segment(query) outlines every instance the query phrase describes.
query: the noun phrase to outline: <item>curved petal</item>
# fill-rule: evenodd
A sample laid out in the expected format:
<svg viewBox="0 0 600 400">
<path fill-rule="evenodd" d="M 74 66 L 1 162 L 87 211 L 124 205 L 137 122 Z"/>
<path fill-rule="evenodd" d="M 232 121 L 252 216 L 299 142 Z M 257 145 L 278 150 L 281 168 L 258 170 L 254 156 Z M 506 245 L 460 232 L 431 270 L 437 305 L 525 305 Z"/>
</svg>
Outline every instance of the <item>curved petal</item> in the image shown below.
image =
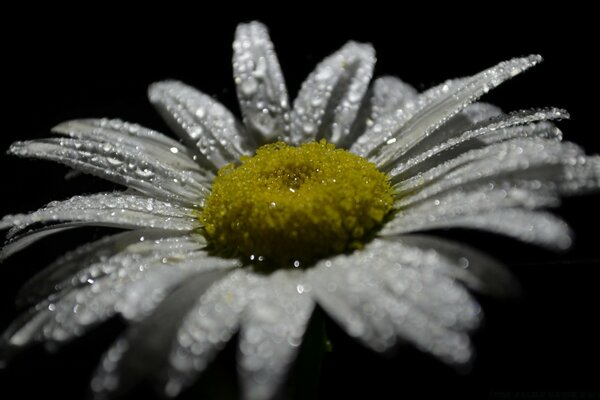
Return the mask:
<svg viewBox="0 0 600 400">
<path fill-rule="evenodd" d="M 163 81 L 149 85 L 148 96 L 151 102 L 174 132 L 179 135 L 190 148 L 197 150 L 197 161 L 213 171 L 229 163 L 237 161 L 243 155 L 249 155 L 253 146 L 238 126 L 239 124 L 233 114 L 225 107 L 211 97 L 200 92 L 192 87 L 177 81 Z"/>
<path fill-rule="evenodd" d="M 56 139 L 52 138 L 21 142 L 17 142 L 11 145 L 9 153 L 14 155 L 55 161 L 82 171 L 137 190 L 151 196 L 188 205 L 200 204 L 202 200 L 209 192 L 210 182 L 196 170 L 182 170 L 165 163 L 160 159 L 145 154 L 143 150 L 125 146 L 116 146 L 109 143 L 88 140 L 64 138 Z"/>
<path fill-rule="evenodd" d="M 209 257 L 199 249 L 199 244 L 188 238 L 166 238 L 155 241 L 140 242 L 127 246 L 123 251 L 89 266 L 85 271 L 74 276 L 74 283 L 32 308 L 25 318 L 12 325 L 4 335 L 5 346 L 22 347 L 33 341 L 44 341 L 55 344 L 66 342 L 82 334 L 92 327 L 118 313 L 128 320 L 138 320 L 149 314 L 162 300 L 169 291 L 192 274 L 218 268 L 229 268 L 236 265 L 235 261 Z M 93 278 L 89 277 L 93 270 L 102 271 Z M 87 277 L 87 281 L 81 281 L 82 277 Z"/>
<path fill-rule="evenodd" d="M 31 278 L 20 290 L 16 302 L 21 306 L 38 302 L 57 292 L 65 290 L 70 287 L 75 287 L 82 285 L 90 279 L 94 280 L 107 273 L 101 262 L 124 250 L 130 246 L 147 240 L 151 242 L 166 237 L 178 236 L 182 234 L 156 229 L 149 230 L 139 229 L 108 236 L 96 241 L 81 246 L 65 254 Z M 198 246 L 205 246 L 205 241 L 201 235 L 193 235 L 192 240 L 198 243 Z"/>
<path fill-rule="evenodd" d="M 250 273 L 245 269 L 238 269 L 212 285 L 191 310 L 185 318 L 177 333 L 176 338 L 169 356 L 169 363 L 164 390 L 165 394 L 171 397 L 178 395 L 181 391 L 192 383 L 201 372 L 205 370 L 216 354 L 230 339 L 237 330 L 239 325 L 242 313 L 252 297 L 252 293 L 258 282 L 257 276 Z"/>
<path fill-rule="evenodd" d="M 128 147 L 137 151 L 142 150 L 150 156 L 159 159 L 163 162 L 176 168 L 193 170 L 204 176 L 204 171 L 199 169 L 188 149 L 180 143 L 162 134 L 139 125 L 122 121 L 118 119 L 80 119 L 63 122 L 51 129 L 53 133 L 64 135 L 74 138 L 112 144 L 121 147 Z"/>
<path fill-rule="evenodd" d="M 233 46 L 234 51 L 233 62 L 234 78 L 241 110 L 244 117 L 244 122 L 249 132 L 255 135 L 257 143 L 264 143 L 287 135 L 289 131 L 289 103 L 287 91 L 279 63 L 266 27 L 257 21 L 238 25 Z"/>
<path fill-rule="evenodd" d="M 253 297 L 242 316 L 238 360 L 238 369 L 240 373 L 243 397 L 247 399 L 268 399 L 273 398 L 282 384 L 295 358 L 314 307 L 314 303 L 308 292 L 309 287 L 304 280 L 305 272 L 280 270 L 263 279 L 261 284 L 253 291 Z"/>
<path fill-rule="evenodd" d="M 425 147 L 419 144 L 405 154 L 402 161 L 397 163 L 395 167 L 390 171 L 390 175 L 396 182 L 406 176 L 413 176 L 429 170 L 443 162 L 452 159 L 469 150 L 484 147 L 488 144 L 518 138 L 533 137 L 555 139 L 560 136 L 556 134 L 556 130 L 552 124 L 541 122 L 570 117 L 566 111 L 558 109 L 549 109 L 547 110 L 530 110 L 504 115 L 475 124 L 471 124 L 470 128 L 466 130 L 460 129 L 450 132 L 450 135 L 435 136 L 436 141 L 432 143 L 431 136 L 422 141 L 430 147 Z"/>
<path fill-rule="evenodd" d="M 184 281 L 160 303 L 150 315 L 133 324 L 121 338 L 116 341 L 104 355 L 91 381 L 92 390 L 96 399 L 123 397 L 149 377 L 158 375 L 167 364 L 170 348 L 180 324 L 184 317 L 202 294 L 217 280 L 230 272 L 226 269 L 217 269 L 193 274 Z"/>
<path fill-rule="evenodd" d="M 571 233 L 566 223 L 560 219 L 549 213 L 519 209 L 501 209 L 472 214 L 468 210 L 469 205 L 464 205 L 462 213 L 456 212 L 448 215 L 442 214 L 425 216 L 421 214 L 406 214 L 400 213 L 381 230 L 381 236 L 387 236 L 435 229 L 456 228 L 465 228 L 482 230 L 504 235 L 526 242 L 543 246 L 553 249 L 566 249 L 572 244 Z"/>
<path fill-rule="evenodd" d="M 288 141 L 295 145 L 314 139 L 326 139 L 335 145 L 348 135 L 355 119 L 371 78 L 375 62 L 374 50 L 371 45 L 349 42 L 338 51 L 321 62 L 305 81 L 294 103 L 292 114 L 292 128 L 291 135 Z"/>
<path fill-rule="evenodd" d="M 384 116 L 394 111 L 398 113 L 407 112 L 416 105 L 417 91 L 413 87 L 397 78 L 392 76 L 384 76 L 376 79 L 364 98 L 363 103 L 358 112 L 357 117 L 351 129 L 351 133 L 342 140 L 337 146 L 349 148 L 351 152 L 362 155 L 364 149 L 368 147 L 370 142 L 375 142 L 373 146 L 379 143 L 380 138 L 376 135 L 368 135 L 367 132 L 373 132 L 370 128 L 377 123 Z"/>
<path fill-rule="evenodd" d="M 461 243 L 455 242 L 429 235 L 408 234 L 392 237 L 388 237 L 384 239 L 393 241 L 398 248 L 398 254 L 401 254 L 401 259 L 414 259 L 410 264 L 418 265 L 423 264 L 459 281 L 473 290 L 490 295 L 502 297 L 515 295 L 521 290 L 518 282 L 502 264 L 489 256 L 475 249 Z"/>
<path fill-rule="evenodd" d="M 408 340 L 418 347 L 435 355 L 450 363 L 464 363 L 470 360 L 471 352 L 468 338 L 463 331 L 476 327 L 480 317 L 479 306 L 460 285 L 420 259 L 403 258 L 402 247 L 383 240 L 374 240 L 364 249 L 347 256 L 343 255 L 321 263 L 307 272 L 318 302 L 351 334 L 378 351 L 386 350 L 396 343 L 396 337 Z"/>
<path fill-rule="evenodd" d="M 397 160 L 408 150 L 436 130 L 465 107 L 490 90 L 507 80 L 535 65 L 541 61 L 541 56 L 530 56 L 530 57 L 515 59 L 504 62 L 451 86 L 444 95 L 440 96 L 420 110 L 398 129 L 392 130 L 390 135 L 386 135 L 387 139 L 370 152 L 369 157 L 370 161 L 374 162 L 382 169 L 387 171 L 392 168 Z"/>
<path fill-rule="evenodd" d="M 0 229 L 12 228 L 7 235 L 11 240 L 2 251 L 0 257 L 4 258 L 32 243 L 36 240 L 54 231 L 65 227 L 90 225 L 95 226 L 108 226 L 128 229 L 137 228 L 155 228 L 163 230 L 180 231 L 192 231 L 200 226 L 199 221 L 193 217 L 193 210 L 144 196 L 116 193 L 104 193 L 87 196 L 76 196 L 68 200 L 51 202 L 45 207 L 29 214 L 6 215 L 0 222 Z M 43 224 L 42 228 L 35 229 L 38 224 Z"/>
<path fill-rule="evenodd" d="M 548 183 L 552 184 L 549 188 L 557 192 L 561 192 L 561 186 L 573 183 L 573 176 L 587 176 L 587 165 L 593 162 L 593 158 L 587 158 L 579 147 L 571 143 L 537 138 L 526 138 L 502 142 L 480 149 L 472 150 L 418 175 L 407 179 L 394 186 L 398 191 L 399 205 L 403 207 L 415 202 L 449 190 L 465 190 L 468 185 L 480 186 L 487 183 L 501 181 L 512 182 L 516 184 L 532 182 L 541 188 Z M 590 181 L 585 184 L 591 186 L 598 183 L 598 177 Z"/>
</svg>

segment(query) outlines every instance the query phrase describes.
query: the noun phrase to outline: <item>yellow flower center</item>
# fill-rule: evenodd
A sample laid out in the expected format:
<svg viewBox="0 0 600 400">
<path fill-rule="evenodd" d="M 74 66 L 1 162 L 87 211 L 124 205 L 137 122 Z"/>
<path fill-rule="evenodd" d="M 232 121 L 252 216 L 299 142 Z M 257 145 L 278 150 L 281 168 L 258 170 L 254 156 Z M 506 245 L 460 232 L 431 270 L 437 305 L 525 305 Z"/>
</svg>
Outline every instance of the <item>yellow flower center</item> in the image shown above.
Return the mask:
<svg viewBox="0 0 600 400">
<path fill-rule="evenodd" d="M 199 217 L 204 226 L 205 232 L 215 251 L 223 254 L 246 257 L 280 267 L 306 265 L 324 256 L 347 251 L 360 247 L 382 223 L 393 206 L 393 193 L 387 177 L 368 161 L 322 140 L 293 147 L 280 142 L 259 147 L 254 157 L 243 157 L 239 166 L 231 164 L 220 169 L 213 183 L 212 190 Z"/>
</svg>

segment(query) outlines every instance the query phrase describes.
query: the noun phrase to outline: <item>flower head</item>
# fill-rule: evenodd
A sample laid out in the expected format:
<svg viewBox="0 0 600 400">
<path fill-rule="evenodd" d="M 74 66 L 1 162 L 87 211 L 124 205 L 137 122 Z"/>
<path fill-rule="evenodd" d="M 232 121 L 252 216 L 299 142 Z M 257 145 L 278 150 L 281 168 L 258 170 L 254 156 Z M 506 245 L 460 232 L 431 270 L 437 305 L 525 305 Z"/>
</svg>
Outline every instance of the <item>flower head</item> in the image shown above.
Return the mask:
<svg viewBox="0 0 600 400">
<path fill-rule="evenodd" d="M 468 334 L 481 320 L 481 310 L 466 288 L 500 294 L 510 283 L 510 276 L 491 258 L 464 245 L 416 232 L 456 227 L 485 230 L 553 248 L 567 248 L 571 241 L 567 225 L 555 216 L 536 209 L 556 205 L 560 195 L 598 189 L 600 185 L 600 159 L 565 141 L 552 121 L 569 117 L 564 110 L 548 109 L 504 113 L 495 106 L 475 102 L 488 91 L 541 61 L 538 55 L 506 61 L 471 77 L 448 81 L 421 93 L 394 77 L 378 78 L 370 85 L 375 59 L 372 46 L 351 42 L 316 66 L 290 107 L 282 73 L 265 26 L 255 22 L 240 25 L 235 35 L 233 69 L 244 124 L 214 99 L 182 83 L 168 80 L 150 85 L 149 98 L 177 134 L 180 142 L 150 129 L 117 120 L 73 120 L 53 128 L 62 137 L 13 143 L 11 154 L 55 161 L 126 186 L 128 191 L 97 194 L 53 202 L 33 213 L 3 217 L 0 228 L 9 230 L 3 258 L 50 234 L 85 225 L 109 226 L 128 230 L 72 250 L 36 276 L 23 289 L 18 302 L 32 307 L 4 333 L 2 348 L 13 351 L 37 342 L 63 344 L 117 314 L 132 325 L 107 352 L 91 383 L 97 397 L 123 394 L 150 376 L 160 391 L 174 397 L 193 382 L 235 332 L 240 332 L 238 363 L 245 398 L 272 398 L 277 394 L 298 351 L 309 320 L 317 303 L 351 335 L 375 351 L 385 351 L 405 340 L 453 365 L 467 364 L 473 355 Z"/>
</svg>

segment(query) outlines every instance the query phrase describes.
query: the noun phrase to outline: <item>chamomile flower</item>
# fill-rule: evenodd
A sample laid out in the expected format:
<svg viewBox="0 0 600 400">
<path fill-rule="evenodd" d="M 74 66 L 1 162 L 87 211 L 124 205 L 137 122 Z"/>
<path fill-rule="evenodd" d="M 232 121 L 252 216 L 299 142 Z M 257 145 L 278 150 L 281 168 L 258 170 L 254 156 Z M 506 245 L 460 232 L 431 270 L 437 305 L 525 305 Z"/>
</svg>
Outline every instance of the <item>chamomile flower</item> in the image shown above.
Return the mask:
<svg viewBox="0 0 600 400">
<path fill-rule="evenodd" d="M 587 155 L 576 145 L 562 141 L 561 131 L 550 121 L 569 117 L 562 109 L 542 109 L 505 114 L 493 105 L 476 102 L 484 93 L 542 61 L 538 55 L 506 61 L 471 77 L 451 80 L 421 93 L 395 77 L 381 77 L 370 84 L 376 57 L 370 45 L 350 42 L 320 63 L 304 82 L 295 101 L 290 105 L 283 76 L 266 28 L 257 22 L 239 25 L 234 43 L 233 70 L 244 124 L 216 100 L 178 81 L 151 84 L 148 97 L 181 140 L 121 120 L 93 119 L 68 121 L 53 128 L 60 137 L 14 143 L 8 151 L 15 155 L 55 161 L 125 186 L 126 191 L 80 196 L 50 204 L 30 214 L 5 216 L 0 227 L 8 230 L 3 259 L 50 234 L 82 226 L 109 226 L 127 230 L 70 251 L 25 284 L 18 301 L 31 307 L 3 334 L 3 348 L 12 352 L 38 342 L 59 345 L 77 337 L 117 314 L 130 323 L 130 328 L 107 351 L 90 385 L 98 398 L 122 395 L 151 376 L 158 390 L 174 397 L 191 384 L 208 366 L 220 349 L 239 331 L 238 369 L 244 398 L 265 399 L 276 397 L 298 352 L 314 308 L 318 304 L 352 336 L 379 353 L 406 342 L 453 365 L 468 364 L 473 354 L 468 334 L 481 320 L 481 309 L 467 289 L 499 294 L 510 288 L 510 277 L 495 260 L 465 245 L 421 233 L 433 229 L 459 227 L 490 231 L 551 248 L 567 248 L 571 242 L 568 227 L 559 218 L 538 209 L 556 205 L 560 196 L 594 190 L 600 186 L 600 157 Z"/>
</svg>

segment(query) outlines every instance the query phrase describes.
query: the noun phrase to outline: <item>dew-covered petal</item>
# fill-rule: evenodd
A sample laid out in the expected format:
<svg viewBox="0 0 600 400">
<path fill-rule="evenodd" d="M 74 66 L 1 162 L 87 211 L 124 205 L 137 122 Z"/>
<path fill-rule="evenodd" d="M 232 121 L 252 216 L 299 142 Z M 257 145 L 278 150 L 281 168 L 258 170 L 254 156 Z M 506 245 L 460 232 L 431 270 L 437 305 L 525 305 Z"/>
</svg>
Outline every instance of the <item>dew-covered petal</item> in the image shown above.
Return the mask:
<svg viewBox="0 0 600 400">
<path fill-rule="evenodd" d="M 473 290 L 490 295 L 502 297 L 515 295 L 519 293 L 520 287 L 518 282 L 502 264 L 488 255 L 466 245 L 430 235 L 409 234 L 385 237 L 384 239 L 394 242 L 400 256 L 399 262 L 417 266 L 424 265 L 461 282 Z"/>
<path fill-rule="evenodd" d="M 126 146 L 121 146 L 84 139 L 58 138 L 53 138 L 13 143 L 8 152 L 15 155 L 55 161 L 76 169 L 137 190 L 150 196 L 187 205 L 201 204 L 203 199 L 209 192 L 210 182 L 196 170 L 175 168 L 171 165 L 164 163 L 161 159 L 150 156 L 139 150 Z"/>
<path fill-rule="evenodd" d="M 419 260 L 402 258 L 401 247 L 397 247 L 391 242 L 376 239 L 364 249 L 349 256 L 338 256 L 308 271 L 317 301 L 353 336 L 378 351 L 386 350 L 396 343 L 396 338 L 408 340 L 421 349 L 432 353 L 449 363 L 465 363 L 470 359 L 471 351 L 468 337 L 462 332 L 477 326 L 480 316 L 479 307 L 463 288 L 452 279 Z"/>
<path fill-rule="evenodd" d="M 39 302 L 53 293 L 61 291 L 71 286 L 77 286 L 90 279 L 94 279 L 106 273 L 106 269 L 102 268 L 102 262 L 114 255 L 123 251 L 130 245 L 147 240 L 151 242 L 161 238 L 173 236 L 178 236 L 182 234 L 156 229 L 139 229 L 132 231 L 128 231 L 104 237 L 98 240 L 81 246 L 65 254 L 31 278 L 20 290 L 16 300 L 18 305 L 24 305 Z M 205 244 L 204 238 L 199 235 L 193 235 L 189 237 L 201 246 Z"/>
<path fill-rule="evenodd" d="M 4 258 L 31 244 L 36 240 L 67 227 L 84 226 L 103 226 L 129 229 L 142 228 L 153 228 L 174 231 L 192 231 L 200 226 L 199 221 L 193 217 L 193 211 L 184 207 L 140 195 L 132 195 L 116 193 L 104 193 L 87 196 L 76 196 L 68 200 L 51 202 L 47 206 L 29 214 L 6 215 L 0 222 L 0 229 L 11 228 L 7 236 L 10 240 L 2 250 L 0 257 Z"/>
<path fill-rule="evenodd" d="M 282 384 L 295 358 L 315 304 L 310 296 L 311 286 L 304 280 L 305 274 L 301 271 L 290 271 L 280 270 L 263 279 L 260 285 L 253 291 L 251 300 L 242 316 L 238 360 L 238 369 L 240 374 L 243 397 L 247 399 L 273 399 Z"/>
<path fill-rule="evenodd" d="M 263 143 L 289 134 L 289 101 L 283 75 L 267 29 L 264 25 L 257 21 L 238 25 L 233 44 L 234 53 L 233 60 L 234 80 L 236 84 L 237 93 L 245 125 L 250 133 L 255 135 L 256 142 Z"/>
<path fill-rule="evenodd" d="M 136 320 L 146 315 L 162 300 L 169 290 L 191 274 L 218 268 L 229 268 L 236 265 L 235 261 L 210 257 L 199 248 L 203 245 L 190 238 L 182 237 L 172 237 L 160 239 L 138 242 L 129 245 L 120 252 L 92 264 L 75 274 L 68 285 L 30 309 L 26 317 L 18 321 L 10 327 L 5 335 L 5 346 L 23 346 L 32 341 L 45 341 L 53 343 L 64 342 L 82 334 L 91 327 L 118 313 L 128 320 Z"/>
<path fill-rule="evenodd" d="M 462 80 L 457 84 L 451 85 L 443 95 L 439 96 L 417 112 L 407 121 L 401 120 L 398 128 L 390 130 L 391 134 L 384 135 L 387 139 L 369 153 L 369 159 L 374 162 L 381 168 L 386 171 L 392 168 L 397 160 L 407 151 L 447 122 L 448 120 L 488 91 L 494 88 L 503 82 L 526 70 L 541 61 L 541 56 L 530 56 L 525 58 L 521 58 L 503 62 L 472 77 Z"/>
<path fill-rule="evenodd" d="M 477 102 L 468 105 L 463 109 L 438 128 L 434 135 L 429 135 L 419 142 L 405 153 L 402 158 L 403 160 L 411 158 L 428 151 L 456 138 L 462 136 L 465 132 L 474 130 L 482 126 L 488 125 L 497 120 L 503 118 L 503 113 L 499 108 L 493 105 L 485 103 Z"/>
<path fill-rule="evenodd" d="M 194 381 L 200 373 L 204 371 L 220 349 L 228 342 L 238 329 L 242 313 L 248 303 L 252 299 L 254 290 L 258 284 L 259 278 L 245 269 L 238 269 L 214 284 L 203 294 L 185 318 L 178 332 L 169 356 L 169 364 L 164 390 L 166 395 L 173 397 L 177 395 Z"/>
<path fill-rule="evenodd" d="M 133 389 L 143 383 L 146 379 L 158 376 L 166 367 L 171 346 L 181 322 L 192 306 L 197 302 L 199 297 L 217 280 L 230 272 L 226 269 L 217 269 L 193 274 L 183 281 L 147 316 L 132 325 L 123 336 L 116 341 L 104 355 L 91 382 L 92 391 L 96 399 L 110 398 L 127 395 Z"/>
<path fill-rule="evenodd" d="M 500 116 L 477 123 L 470 124 L 467 130 L 460 129 L 452 131 L 449 129 L 444 131 L 444 135 L 438 135 L 430 136 L 405 154 L 402 161 L 398 161 L 390 173 L 396 182 L 407 176 L 413 176 L 431 169 L 441 163 L 457 157 L 461 154 L 473 149 L 480 148 L 493 143 L 518 138 L 535 138 L 560 139 L 560 132 L 553 125 L 545 121 L 568 118 L 568 113 L 559 109 L 546 109 L 544 110 L 527 110 Z M 463 114 L 459 112 L 447 125 Z M 428 143 L 429 147 L 420 146 L 424 142 Z"/>
<path fill-rule="evenodd" d="M 391 132 L 397 128 L 401 120 L 407 121 L 431 100 L 421 95 L 406 102 L 396 109 L 386 110 L 371 118 L 367 128 L 363 135 L 359 137 L 352 147 L 353 152 L 364 157 L 373 149 L 383 141 L 391 138 Z M 439 128 L 435 135 L 429 135 L 404 154 L 403 159 L 422 152 L 468 129 L 477 124 L 502 114 L 498 107 L 485 103 L 474 103 L 468 105 Z"/>
<path fill-rule="evenodd" d="M 338 147 L 349 148 L 353 152 L 359 154 L 361 150 L 367 146 L 366 142 L 377 142 L 372 145 L 379 144 L 380 138 L 376 135 L 367 135 L 366 132 L 372 132 L 370 128 L 380 120 L 379 119 L 393 111 L 397 111 L 399 113 L 406 112 L 415 106 L 417 97 L 417 91 L 413 87 L 397 78 L 392 76 L 385 76 L 375 79 L 373 84 L 369 89 L 358 112 L 356 119 L 351 129 L 351 133 L 338 143 Z"/>
<path fill-rule="evenodd" d="M 463 228 L 476 229 L 504 235 L 526 242 L 543 246 L 554 249 L 566 249 L 572 244 L 571 233 L 567 225 L 560 219 L 549 213 L 522 209 L 513 209 L 509 208 L 482 212 L 473 215 L 468 209 L 468 205 L 464 205 L 463 212 L 425 216 L 421 213 L 400 212 L 381 231 L 382 236 L 394 235 L 435 229 L 456 228 Z"/>
<path fill-rule="evenodd" d="M 198 165 L 193 159 L 193 153 L 180 143 L 160 133 L 136 124 L 130 123 L 117 119 L 79 119 L 64 122 L 52 128 L 52 132 L 78 139 L 107 143 L 120 147 L 127 147 L 144 153 L 178 169 L 186 169 L 195 171 L 203 175 L 208 173 L 201 170 Z"/>
<path fill-rule="evenodd" d="M 349 42 L 338 51 L 321 62 L 305 81 L 294 103 L 292 114 L 292 129 L 289 141 L 295 145 L 312 140 L 324 138 L 334 144 L 339 143 L 349 133 L 369 84 L 375 63 L 374 49 L 370 45 L 353 42 Z"/>
<path fill-rule="evenodd" d="M 235 117 L 227 108 L 211 97 L 179 81 L 161 81 L 149 86 L 148 95 L 151 102 L 174 132 L 191 148 L 197 150 L 197 161 L 208 168 L 215 170 L 231 162 L 237 161 L 243 155 L 249 155 L 253 145 L 244 134 Z"/>
</svg>

